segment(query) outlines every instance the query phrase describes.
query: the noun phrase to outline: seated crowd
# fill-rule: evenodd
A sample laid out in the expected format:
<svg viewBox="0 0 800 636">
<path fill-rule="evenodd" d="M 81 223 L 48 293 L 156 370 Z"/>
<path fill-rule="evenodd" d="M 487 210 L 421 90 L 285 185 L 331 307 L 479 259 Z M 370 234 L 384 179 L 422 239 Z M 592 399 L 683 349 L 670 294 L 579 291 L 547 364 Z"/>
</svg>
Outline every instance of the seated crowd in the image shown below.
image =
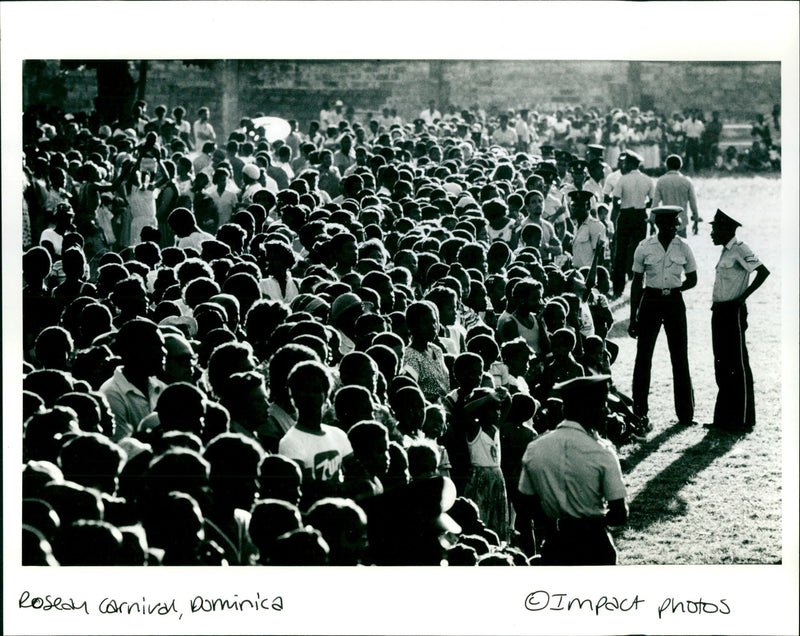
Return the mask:
<svg viewBox="0 0 800 636">
<path fill-rule="evenodd" d="M 295 129 L 285 141 L 270 142 L 251 129 L 232 133 L 223 151 L 210 141 L 191 154 L 186 138 L 162 136 L 160 127 L 63 130 L 25 138 L 25 252 L 23 256 L 23 559 L 25 564 L 100 565 L 335 565 L 380 564 L 527 565 L 537 560 L 537 545 L 515 515 L 522 456 L 529 442 L 562 421 L 561 400 L 553 385 L 578 376 L 609 373 L 619 348 L 606 338 L 614 320 L 609 305 L 608 245 L 601 240 L 593 250 L 573 243 L 588 215 L 604 228 L 607 207 L 582 192 L 588 162 L 562 151 L 558 158 L 476 144 L 453 127 L 419 120 L 411 125 L 392 124 L 367 137 L 362 127 L 343 121 L 335 134 L 336 151 Z M 611 387 L 605 436 L 619 446 L 647 432 L 630 410 L 630 399 Z"/>
</svg>

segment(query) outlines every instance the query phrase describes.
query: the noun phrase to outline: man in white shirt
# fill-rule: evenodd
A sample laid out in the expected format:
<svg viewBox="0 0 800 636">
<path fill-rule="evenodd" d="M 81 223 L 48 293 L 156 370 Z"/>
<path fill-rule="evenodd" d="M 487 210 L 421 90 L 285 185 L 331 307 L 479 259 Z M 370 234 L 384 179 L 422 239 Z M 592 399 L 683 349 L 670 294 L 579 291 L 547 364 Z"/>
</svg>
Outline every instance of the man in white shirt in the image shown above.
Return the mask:
<svg viewBox="0 0 800 636">
<path fill-rule="evenodd" d="M 631 290 L 629 336 L 638 339 L 634 368 L 632 393 L 634 414 L 640 418 L 647 417 L 652 358 L 657 338 L 662 326 L 666 334 L 672 364 L 675 408 L 679 425 L 694 425 L 694 397 L 689 369 L 686 311 L 682 293 L 697 286 L 696 264 L 692 251 L 686 242 L 677 236 L 678 216 L 681 208 L 664 206 L 652 210 L 659 233 L 642 241 L 635 250 Z"/>
<path fill-rule="evenodd" d="M 521 109 L 517 120 L 515 128 L 518 140 L 517 145 L 517 150 L 520 152 L 528 152 L 529 150 L 531 136 L 530 132 L 530 128 L 528 124 L 529 110 L 527 109 Z"/>
<path fill-rule="evenodd" d="M 555 386 L 563 401 L 565 418 L 553 431 L 539 437 L 529 444 L 523 457 L 518 489 L 521 495 L 517 512 L 525 521 L 519 528 L 531 528 L 530 518 L 536 519 L 537 535 L 535 539 L 528 530 L 521 538 L 528 551 L 544 534 L 544 541 L 541 549 L 542 563 L 546 565 L 616 565 L 617 555 L 613 542 L 607 531 L 607 526 L 623 526 L 627 520 L 626 492 L 618 458 L 612 445 L 596 434 L 604 420 L 610 375 L 575 378 Z"/>
<path fill-rule="evenodd" d="M 382 112 L 381 116 L 377 119 L 379 126 L 387 132 L 390 130 L 391 126 L 395 123 L 394 118 L 391 114 L 389 107 L 386 106 L 382 108 Z"/>
<path fill-rule="evenodd" d="M 430 100 L 428 108 L 423 110 L 420 114 L 420 118 L 425 122 L 425 125 L 429 126 L 433 124 L 436 120 L 441 120 L 442 116 L 440 112 L 436 108 L 436 104 L 435 100 Z"/>
<path fill-rule="evenodd" d="M 715 372 L 718 389 L 713 422 L 713 428 L 734 432 L 746 432 L 752 430 L 755 424 L 754 388 L 745 339 L 745 331 L 747 327 L 747 311 L 745 300 L 762 285 L 770 273 L 748 246 L 736 238 L 735 233 L 740 223 L 718 209 L 712 224 L 711 238 L 714 244 L 722 246 L 722 252 L 717 266 L 712 301 L 712 337 Z M 756 273 L 755 279 L 750 283 L 750 275 Z"/>
<path fill-rule="evenodd" d="M 561 243 L 556 235 L 554 227 L 546 220 L 541 217 L 544 209 L 544 196 L 539 190 L 530 190 L 526 195 L 524 201 L 524 210 L 527 215 L 520 223 L 518 231 L 521 237 L 523 228 L 530 224 L 538 225 L 541 229 L 541 242 L 539 246 L 543 261 L 548 262 L 555 256 L 560 255 L 562 251 Z"/>
<path fill-rule="evenodd" d="M 216 142 L 216 134 L 209 120 L 210 114 L 208 107 L 201 107 L 198 112 L 198 118 L 194 123 L 193 127 L 195 148 L 202 148 L 207 141 Z"/>
<path fill-rule="evenodd" d="M 156 324 L 149 320 L 141 318 L 137 318 L 124 323 L 116 334 L 116 351 L 122 360 L 122 364 L 100 388 L 100 392 L 106 396 L 114 416 L 115 423 L 112 439 L 118 441 L 132 434 L 142 419 L 154 411 L 159 396 L 165 385 L 157 377 L 163 370 L 166 354 L 163 339 Z"/>
<path fill-rule="evenodd" d="M 213 185 L 208 187 L 204 192 L 209 195 L 216 205 L 218 210 L 219 226 L 229 222 L 238 201 L 237 195 L 229 190 L 227 187 L 231 176 L 226 168 L 220 168 L 214 171 Z"/>
<path fill-rule="evenodd" d="M 678 235 L 684 238 L 687 236 L 688 219 L 688 210 L 691 206 L 692 214 L 692 233 L 697 236 L 699 216 L 697 202 L 694 187 L 692 181 L 680 172 L 682 161 L 678 155 L 670 155 L 666 160 L 667 173 L 658 178 L 656 182 L 653 205 L 664 205 L 681 207 L 683 211 L 679 216 L 680 225 L 678 229 Z"/>
<path fill-rule="evenodd" d="M 700 167 L 700 148 L 702 135 L 705 129 L 703 122 L 698 117 L 698 111 L 692 111 L 689 117 L 683 123 L 682 127 L 686 137 L 685 156 L 685 164 L 688 170 L 690 159 L 692 163 L 692 170 L 697 171 Z"/>
<path fill-rule="evenodd" d="M 594 158 L 588 161 L 587 168 L 589 176 L 582 188 L 589 191 L 594 194 L 598 203 L 605 203 L 604 189 L 605 183 L 605 165 L 602 159 L 598 158 Z"/>
<path fill-rule="evenodd" d="M 568 194 L 571 201 L 570 210 L 570 215 L 576 227 L 574 234 L 572 249 L 572 263 L 575 268 L 591 267 L 595 251 L 605 240 L 605 228 L 601 222 L 589 214 L 589 210 L 592 194 L 584 190 L 573 190 Z"/>
<path fill-rule="evenodd" d="M 492 134 L 491 138 L 492 144 L 500 146 L 510 152 L 516 148 L 518 139 L 516 131 L 508 126 L 509 119 L 507 114 L 501 114 L 499 120 L 499 127 Z"/>
<path fill-rule="evenodd" d="M 342 100 L 336 100 L 334 106 L 334 110 L 329 112 L 327 117 L 328 127 L 338 127 L 339 123 L 344 119 L 343 104 Z"/>
<path fill-rule="evenodd" d="M 175 245 L 182 249 L 187 248 L 192 248 L 202 253 L 202 242 L 216 238 L 211 234 L 202 230 L 197 226 L 194 214 L 189 210 L 185 208 L 177 208 L 170 213 L 167 221 L 175 235 Z"/>
<path fill-rule="evenodd" d="M 615 224 L 615 238 L 616 242 L 612 275 L 613 293 L 615 297 L 622 295 L 626 282 L 626 277 L 631 271 L 634 253 L 637 246 L 647 235 L 647 218 L 646 209 L 650 204 L 654 195 L 655 185 L 652 179 L 640 172 L 639 167 L 643 158 L 632 151 L 628 151 L 623 165 L 628 172 L 622 175 L 614 187 L 613 195 L 615 202 L 612 220 Z"/>
<path fill-rule="evenodd" d="M 565 147 L 571 128 L 569 120 L 565 119 L 562 110 L 557 110 L 555 121 L 553 121 L 551 127 L 553 131 L 553 144 L 555 147 L 560 149 Z"/>
<path fill-rule="evenodd" d="M 73 222 L 75 215 L 71 205 L 68 203 L 59 203 L 56 207 L 53 226 L 46 228 L 42 233 L 40 237 L 40 245 L 47 248 L 54 260 L 62 255 L 62 247 L 64 235 L 69 231 L 74 229 Z"/>
<path fill-rule="evenodd" d="M 313 502 L 325 496 L 334 496 L 340 493 L 343 478 L 342 463 L 353 455 L 352 447 L 344 431 L 322 423 L 322 416 L 332 388 L 332 381 L 327 370 L 318 361 L 300 362 L 288 375 L 289 392 L 297 413 L 297 422 L 279 442 L 279 453 L 298 462 L 303 472 L 303 494 L 306 508 Z"/>
</svg>

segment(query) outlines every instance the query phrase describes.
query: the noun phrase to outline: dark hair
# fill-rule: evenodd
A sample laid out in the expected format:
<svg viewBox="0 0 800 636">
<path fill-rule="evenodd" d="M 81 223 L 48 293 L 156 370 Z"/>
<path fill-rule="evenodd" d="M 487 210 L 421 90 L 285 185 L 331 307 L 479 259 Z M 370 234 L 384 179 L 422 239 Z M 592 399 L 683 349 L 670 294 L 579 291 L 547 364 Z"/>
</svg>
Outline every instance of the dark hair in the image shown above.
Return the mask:
<svg viewBox="0 0 800 636">
<path fill-rule="evenodd" d="M 122 449 L 103 435 L 96 433 L 83 433 L 66 442 L 59 451 L 58 463 L 66 479 L 80 484 L 87 487 L 94 487 L 109 494 L 113 494 L 116 487 L 116 479 L 122 466 L 125 456 Z"/>
<path fill-rule="evenodd" d="M 271 553 L 275 542 L 279 536 L 302 527 L 302 520 L 300 512 L 296 506 L 283 500 L 270 498 L 262 498 L 253 504 L 248 530 L 251 539 L 259 550 L 261 564 L 268 563 L 271 559 Z"/>
<path fill-rule="evenodd" d="M 680 156 L 674 154 L 669 156 L 668 156 L 665 163 L 668 170 L 679 170 L 682 166 L 682 161 Z"/>
<path fill-rule="evenodd" d="M 279 348 L 272 356 L 269 361 L 270 393 L 273 400 L 278 397 L 283 397 L 284 401 L 289 398 L 287 378 L 293 369 L 301 362 L 314 361 L 320 361 L 316 353 L 309 347 L 297 344 L 288 344 Z"/>
</svg>

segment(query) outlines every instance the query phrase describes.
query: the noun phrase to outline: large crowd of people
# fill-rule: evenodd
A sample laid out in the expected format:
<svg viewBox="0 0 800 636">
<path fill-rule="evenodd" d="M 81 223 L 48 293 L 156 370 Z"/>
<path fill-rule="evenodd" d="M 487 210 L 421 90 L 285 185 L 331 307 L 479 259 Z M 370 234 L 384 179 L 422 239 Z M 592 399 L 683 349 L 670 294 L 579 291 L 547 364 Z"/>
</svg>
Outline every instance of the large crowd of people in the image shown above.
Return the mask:
<svg viewBox="0 0 800 636">
<path fill-rule="evenodd" d="M 607 113 L 576 107 L 549 114 L 510 110 L 489 118 L 479 109 L 438 111 L 433 101 L 409 124 L 388 108 L 362 122 L 338 100 L 304 131 L 292 120 L 288 134 L 273 140 L 255 113 L 225 138 L 218 138 L 205 107 L 191 124 L 183 107 L 158 106 L 149 120 L 144 101 L 115 123 L 76 113 L 49 120 L 26 113 L 24 132 L 23 261 L 23 559 L 25 564 L 102 565 L 336 565 L 379 564 L 523 565 L 541 562 L 542 538 L 549 535 L 530 499 L 536 479 L 523 460 L 530 443 L 572 414 L 603 452 L 605 470 L 620 472 L 612 447 L 639 441 L 651 430 L 646 414 L 612 382 L 618 348 L 607 336 L 613 323 L 611 302 L 637 273 L 633 250 L 647 234 L 646 207 L 680 206 L 673 230 L 684 236 L 699 220 L 693 188 L 681 168 L 719 167 L 719 116 L 703 124 L 696 111 L 662 119 L 634 108 Z M 608 477 L 609 489 L 590 489 L 596 516 L 610 500 L 609 524 L 624 523 L 624 486 Z M 585 378 L 602 378 L 604 390 L 588 419 L 579 408 L 597 391 L 575 392 Z M 768 137 L 778 119 L 757 132 L 766 150 L 776 149 Z"/>
</svg>

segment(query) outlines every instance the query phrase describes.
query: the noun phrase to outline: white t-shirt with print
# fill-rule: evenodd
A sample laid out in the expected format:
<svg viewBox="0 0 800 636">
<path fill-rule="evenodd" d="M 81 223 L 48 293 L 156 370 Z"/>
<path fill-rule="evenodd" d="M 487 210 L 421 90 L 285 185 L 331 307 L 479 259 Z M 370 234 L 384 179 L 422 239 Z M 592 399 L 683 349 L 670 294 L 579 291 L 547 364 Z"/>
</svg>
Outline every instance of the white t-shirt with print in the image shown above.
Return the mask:
<svg viewBox="0 0 800 636">
<path fill-rule="evenodd" d="M 350 442 L 346 434 L 340 429 L 329 425 L 321 424 L 322 434 L 317 435 L 300 430 L 296 427 L 292 427 L 279 442 L 279 453 L 298 462 L 305 471 L 310 471 L 312 479 L 319 481 L 339 480 L 341 476 L 342 459 L 353 452 Z"/>
</svg>

